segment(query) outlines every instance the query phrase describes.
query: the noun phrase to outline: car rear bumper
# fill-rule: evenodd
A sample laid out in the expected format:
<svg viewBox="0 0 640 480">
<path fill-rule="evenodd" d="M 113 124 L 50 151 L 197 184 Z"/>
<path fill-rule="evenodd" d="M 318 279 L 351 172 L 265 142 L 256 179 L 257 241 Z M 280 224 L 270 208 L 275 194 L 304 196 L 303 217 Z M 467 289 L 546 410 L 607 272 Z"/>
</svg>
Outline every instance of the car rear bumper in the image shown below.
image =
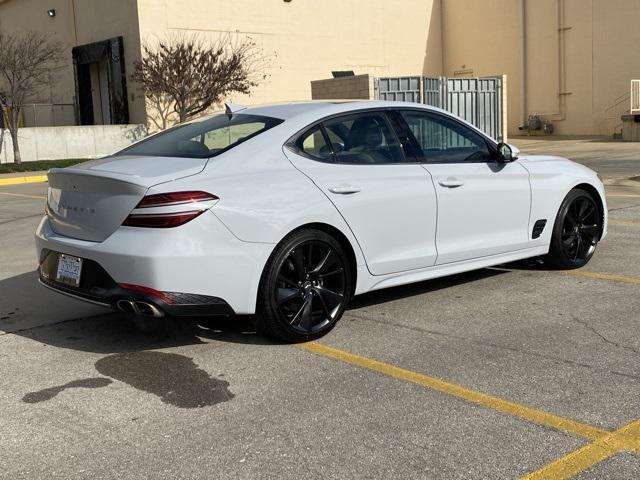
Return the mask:
<svg viewBox="0 0 640 480">
<path fill-rule="evenodd" d="M 100 305 L 115 307 L 122 298 L 152 303 L 165 314 L 178 316 L 248 314 L 254 313 L 258 286 L 262 270 L 273 247 L 271 244 L 244 242 L 235 238 L 210 211 L 180 227 L 168 229 L 121 227 L 103 242 L 94 242 L 65 237 L 54 232 L 47 218 L 43 218 L 36 232 L 36 242 L 40 268 L 40 282 L 47 287 L 64 294 Z M 56 282 L 54 270 L 58 252 L 84 259 L 80 283 L 78 288 Z M 142 286 L 164 294 L 160 298 L 142 291 L 123 288 L 122 285 Z"/>
<path fill-rule="evenodd" d="M 73 287 L 55 281 L 55 270 L 57 266 L 58 252 L 48 251 L 44 253 L 45 257 L 38 270 L 40 283 L 47 288 L 74 298 L 102 306 L 121 310 L 126 312 L 152 316 L 202 316 L 231 315 L 235 313 L 225 300 L 212 296 L 172 292 L 160 292 L 162 297 L 126 288 L 116 283 L 100 265 L 93 261 L 84 258 L 84 274 L 79 287 Z"/>
</svg>

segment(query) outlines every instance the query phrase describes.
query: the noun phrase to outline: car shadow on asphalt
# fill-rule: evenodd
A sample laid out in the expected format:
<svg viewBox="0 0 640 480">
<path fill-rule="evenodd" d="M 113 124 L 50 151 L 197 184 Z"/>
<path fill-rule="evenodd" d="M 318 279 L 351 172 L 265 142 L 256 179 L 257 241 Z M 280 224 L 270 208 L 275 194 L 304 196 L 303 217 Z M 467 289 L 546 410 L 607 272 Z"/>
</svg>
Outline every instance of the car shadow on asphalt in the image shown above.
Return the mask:
<svg viewBox="0 0 640 480">
<path fill-rule="evenodd" d="M 257 334 L 252 317 L 244 316 L 215 319 L 183 319 L 165 318 L 159 320 L 153 331 L 144 331 L 123 315 L 105 308 L 95 307 L 51 291 L 38 284 L 35 271 L 0 280 L 0 335 L 7 333 L 29 338 L 40 343 L 57 347 L 104 354 L 133 352 L 207 343 L 213 341 L 274 346 L 277 342 Z"/>
<path fill-rule="evenodd" d="M 354 298 L 348 308 L 348 310 L 372 306 L 387 302 L 425 294 L 473 282 L 507 273 L 506 271 L 489 269 L 482 269 L 463 273 L 405 285 L 378 290 L 360 295 Z"/>
<path fill-rule="evenodd" d="M 562 270 L 555 266 L 545 262 L 543 258 L 536 257 L 499 265 L 489 268 L 492 270 L 505 272 L 517 270 L 524 271 L 555 271 Z"/>
<path fill-rule="evenodd" d="M 257 333 L 255 316 L 181 319 L 175 318 L 165 318 L 158 320 L 152 331 L 145 331 L 121 314 L 104 309 L 88 307 L 84 310 L 80 302 L 50 291 L 39 285 L 35 273 L 31 272 L 0 281 L 0 292 L 9 292 L 8 297 L 0 298 L 0 333 L 5 332 L 31 339 L 42 344 L 75 350 L 106 354 L 137 352 L 216 342 L 248 344 L 268 346 L 282 343 Z M 347 309 L 356 309 L 428 293 L 506 273 L 501 270 L 482 269 L 475 271 L 407 285 L 385 289 L 356 296 Z"/>
</svg>

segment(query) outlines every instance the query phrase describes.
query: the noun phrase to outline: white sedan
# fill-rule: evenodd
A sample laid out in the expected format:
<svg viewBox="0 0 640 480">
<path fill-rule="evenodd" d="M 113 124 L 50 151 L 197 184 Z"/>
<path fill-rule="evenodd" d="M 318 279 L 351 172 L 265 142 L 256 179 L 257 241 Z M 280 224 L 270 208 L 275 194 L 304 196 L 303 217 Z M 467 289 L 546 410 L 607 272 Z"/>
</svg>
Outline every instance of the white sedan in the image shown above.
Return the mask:
<svg viewBox="0 0 640 480">
<path fill-rule="evenodd" d="M 607 213 L 603 184 L 594 171 L 562 158 L 546 156 L 520 156 L 514 147 L 494 141 L 473 126 L 439 109 L 411 103 L 353 101 L 286 104 L 248 108 L 228 104 L 226 112 L 178 125 L 139 142 L 111 156 L 71 168 L 50 170 L 46 214 L 36 232 L 40 282 L 52 290 L 143 317 L 255 314 L 263 331 L 292 342 L 316 338 L 328 332 L 339 320 L 353 295 L 542 255 L 559 269 L 585 266 L 606 233 Z"/>
</svg>

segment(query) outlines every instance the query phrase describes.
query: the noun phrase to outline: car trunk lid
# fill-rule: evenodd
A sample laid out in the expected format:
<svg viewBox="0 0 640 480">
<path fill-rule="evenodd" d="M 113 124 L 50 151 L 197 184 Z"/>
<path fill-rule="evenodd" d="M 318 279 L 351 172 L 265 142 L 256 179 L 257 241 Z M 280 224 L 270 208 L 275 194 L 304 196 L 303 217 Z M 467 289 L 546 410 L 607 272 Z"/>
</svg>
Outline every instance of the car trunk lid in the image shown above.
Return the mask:
<svg viewBox="0 0 640 480">
<path fill-rule="evenodd" d="M 84 240 L 100 242 L 107 238 L 120 227 L 129 214 L 144 196 L 149 187 L 199 173 L 204 169 L 208 159 L 148 157 L 138 157 L 122 156 L 90 161 L 73 168 L 53 169 L 48 173 L 49 183 L 47 203 L 47 213 L 53 230 L 61 235 Z"/>
</svg>

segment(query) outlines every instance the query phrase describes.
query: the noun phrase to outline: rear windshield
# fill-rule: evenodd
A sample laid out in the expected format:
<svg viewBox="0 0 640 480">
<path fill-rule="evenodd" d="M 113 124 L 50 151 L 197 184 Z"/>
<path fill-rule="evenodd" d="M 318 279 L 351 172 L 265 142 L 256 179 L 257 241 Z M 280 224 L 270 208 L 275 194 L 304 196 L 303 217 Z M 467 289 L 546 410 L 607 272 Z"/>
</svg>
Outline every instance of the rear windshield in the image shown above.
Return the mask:
<svg viewBox="0 0 640 480">
<path fill-rule="evenodd" d="M 231 116 L 224 114 L 219 114 L 204 119 L 179 125 L 159 133 L 120 151 L 115 154 L 116 156 L 127 155 L 136 155 L 174 157 L 205 158 L 216 156 L 253 137 L 283 122 L 283 119 L 254 115 L 235 114 Z"/>
</svg>

